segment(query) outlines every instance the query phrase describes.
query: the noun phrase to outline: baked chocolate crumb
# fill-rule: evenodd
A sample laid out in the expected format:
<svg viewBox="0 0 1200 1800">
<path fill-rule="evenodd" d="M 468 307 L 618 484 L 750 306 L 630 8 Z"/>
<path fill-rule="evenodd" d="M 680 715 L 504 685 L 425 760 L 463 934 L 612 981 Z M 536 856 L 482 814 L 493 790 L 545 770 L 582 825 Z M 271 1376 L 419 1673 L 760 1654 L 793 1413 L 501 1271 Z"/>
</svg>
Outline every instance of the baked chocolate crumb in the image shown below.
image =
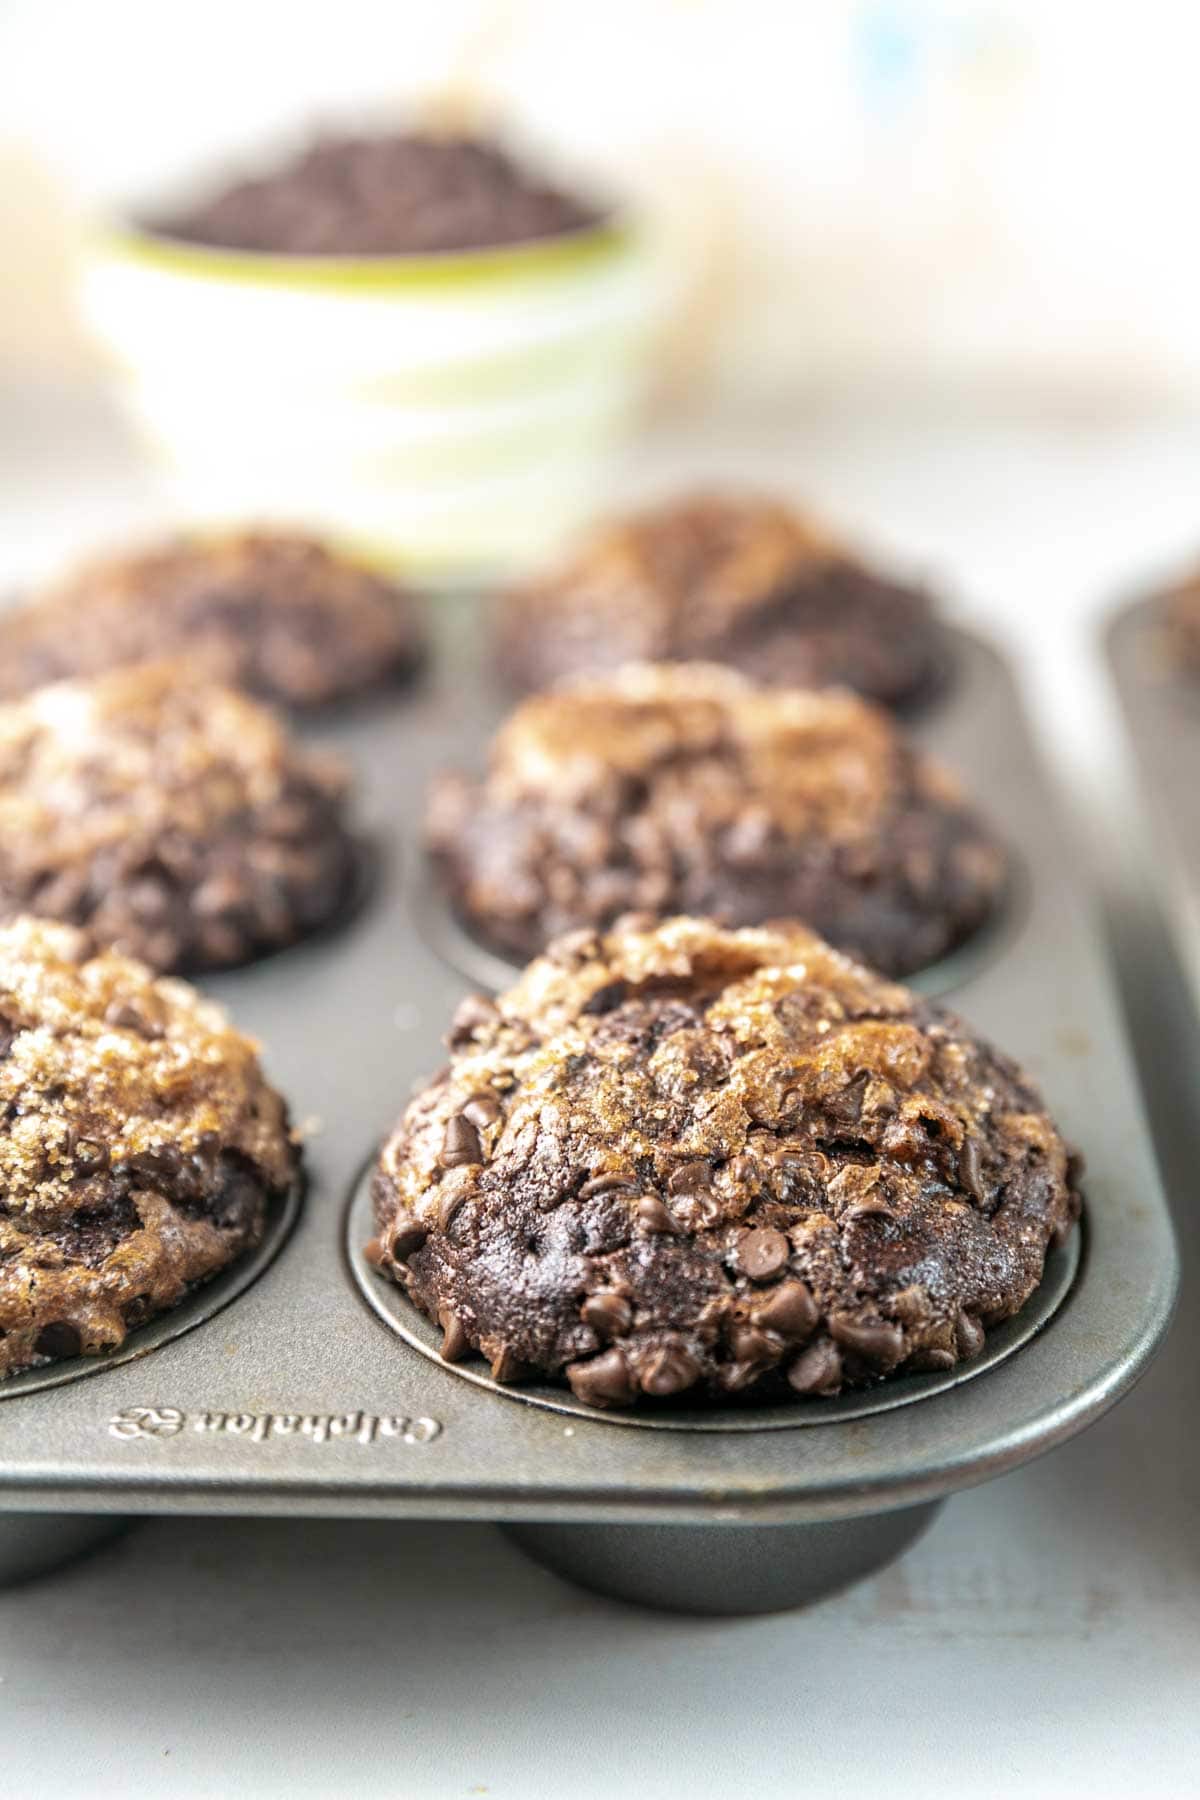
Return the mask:
<svg viewBox="0 0 1200 1800">
<path fill-rule="evenodd" d="M 377 135 L 331 135 L 319 139 L 283 167 L 237 181 L 184 214 L 153 225 L 151 229 L 193 243 L 248 251 L 307 256 L 423 254 L 494 247 L 547 238 L 598 224 L 603 216 L 596 207 L 560 191 L 520 165 L 497 144 L 475 137 L 412 131 Z"/>
</svg>

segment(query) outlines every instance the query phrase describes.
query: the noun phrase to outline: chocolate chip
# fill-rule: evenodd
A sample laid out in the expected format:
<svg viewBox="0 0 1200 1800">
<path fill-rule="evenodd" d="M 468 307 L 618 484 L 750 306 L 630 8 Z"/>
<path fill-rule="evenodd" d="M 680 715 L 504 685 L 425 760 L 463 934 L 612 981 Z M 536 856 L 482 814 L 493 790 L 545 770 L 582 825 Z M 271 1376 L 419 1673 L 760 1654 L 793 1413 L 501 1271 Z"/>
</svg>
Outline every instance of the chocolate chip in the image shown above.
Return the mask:
<svg viewBox="0 0 1200 1800">
<path fill-rule="evenodd" d="M 903 1332 L 899 1326 L 891 1322 L 864 1320 L 852 1314 L 840 1312 L 829 1315 L 828 1326 L 831 1336 L 842 1346 L 871 1364 L 882 1367 L 891 1365 L 898 1361 L 903 1349 Z"/>
<path fill-rule="evenodd" d="M 73 1157 L 76 1168 L 83 1174 L 95 1173 L 107 1167 L 110 1159 L 108 1147 L 101 1143 L 87 1139 L 79 1139 L 74 1146 Z"/>
<path fill-rule="evenodd" d="M 672 1195 L 692 1194 L 699 1189 L 711 1187 L 713 1179 L 713 1164 L 706 1159 L 697 1159 L 688 1162 L 675 1169 L 668 1180 L 668 1192 Z"/>
<path fill-rule="evenodd" d="M 459 1360 L 468 1352 L 470 1345 L 466 1332 L 456 1312 L 449 1305 L 443 1305 L 438 1309 L 437 1318 L 443 1333 L 443 1339 L 438 1353 L 443 1361 L 454 1362 Z"/>
<path fill-rule="evenodd" d="M 380 1238 L 374 1237 L 363 1247 L 363 1256 L 371 1267 L 377 1269 L 381 1267 L 386 1258 L 386 1253 Z"/>
<path fill-rule="evenodd" d="M 979 1319 L 960 1309 L 957 1315 L 955 1330 L 956 1341 L 959 1354 L 963 1359 L 975 1356 L 983 1349 L 985 1341 L 985 1331 Z"/>
<path fill-rule="evenodd" d="M 80 1353 L 82 1344 L 81 1333 L 75 1325 L 67 1321 L 54 1321 L 43 1325 L 37 1336 L 34 1347 L 36 1354 L 58 1360 L 75 1357 Z"/>
<path fill-rule="evenodd" d="M 810 1290 L 803 1281 L 797 1279 L 784 1282 L 764 1300 L 755 1306 L 751 1315 L 755 1324 L 793 1341 L 802 1342 L 812 1335 L 819 1321 L 819 1310 Z"/>
<path fill-rule="evenodd" d="M 403 1263 L 425 1243 L 428 1235 L 427 1226 L 410 1217 L 398 1218 L 393 1227 L 390 1242 L 390 1253 L 393 1260 L 398 1263 Z"/>
<path fill-rule="evenodd" d="M 982 1147 L 978 1139 L 971 1135 L 967 1135 L 958 1154 L 958 1173 L 959 1183 L 981 1208 L 986 1204 L 988 1194 L 983 1172 Z"/>
<path fill-rule="evenodd" d="M 776 1278 L 787 1265 L 790 1255 L 790 1244 L 784 1232 L 767 1227 L 748 1230 L 738 1241 L 735 1251 L 738 1266 L 747 1277 L 756 1282 L 765 1282 Z"/>
<path fill-rule="evenodd" d="M 641 1371 L 640 1384 L 644 1392 L 655 1397 L 665 1398 L 685 1390 L 695 1384 L 700 1372 L 700 1366 L 694 1357 L 681 1345 L 668 1344 L 654 1352 Z"/>
<path fill-rule="evenodd" d="M 480 1033 L 494 1024 L 499 1018 L 498 1010 L 492 1002 L 479 995 L 468 995 L 459 1004 L 453 1016 L 447 1042 L 450 1048 L 462 1048 Z"/>
<path fill-rule="evenodd" d="M 889 1221 L 894 1217 L 891 1207 L 884 1199 L 868 1197 L 852 1202 L 839 1216 L 839 1224 L 846 1224 L 875 1219 Z"/>
<path fill-rule="evenodd" d="M 628 992 L 628 984 L 621 979 L 607 983 L 595 991 L 580 1009 L 583 1016 L 597 1016 L 609 1013 L 622 1003 Z"/>
<path fill-rule="evenodd" d="M 490 1372 L 493 1379 L 500 1383 L 507 1383 L 519 1380 L 525 1371 L 525 1365 L 512 1346 L 504 1345 L 491 1359 Z"/>
<path fill-rule="evenodd" d="M 644 1195 L 637 1201 L 637 1219 L 649 1232 L 662 1234 L 675 1233 L 680 1229 L 677 1222 L 662 1201 L 654 1195 Z"/>
<path fill-rule="evenodd" d="M 733 1157 L 727 1165 L 727 1175 L 740 1187 L 748 1187 L 756 1185 L 760 1179 L 760 1170 L 758 1160 L 752 1155 L 744 1152 Z"/>
<path fill-rule="evenodd" d="M 569 1365 L 564 1372 L 576 1397 L 584 1403 L 596 1406 L 614 1406 L 627 1404 L 634 1398 L 635 1388 L 630 1368 L 621 1350 L 615 1347 L 589 1360 Z"/>
<path fill-rule="evenodd" d="M 634 1189 L 638 1183 L 635 1176 L 618 1173 L 604 1173 L 588 1179 L 579 1190 L 578 1199 L 585 1200 L 613 1191 Z"/>
<path fill-rule="evenodd" d="M 439 1197 L 438 1214 L 438 1225 L 441 1230 L 447 1230 L 468 1197 L 468 1186 L 454 1186 L 446 1189 Z"/>
<path fill-rule="evenodd" d="M 498 1099 L 492 1091 L 483 1091 L 470 1097 L 462 1108 L 462 1117 L 479 1130 L 485 1129 L 496 1122 L 501 1115 L 502 1109 Z"/>
<path fill-rule="evenodd" d="M 928 1346 L 914 1353 L 909 1360 L 908 1367 L 917 1372 L 945 1372 L 955 1367 L 958 1360 L 952 1350 L 939 1346 Z"/>
<path fill-rule="evenodd" d="M 632 1307 L 625 1297 L 611 1290 L 600 1290 L 586 1298 L 581 1308 L 581 1317 L 604 1340 L 624 1335 L 629 1331 L 633 1321 Z"/>
<path fill-rule="evenodd" d="M 112 1001 L 105 1013 L 105 1023 L 120 1029 L 130 1030 L 151 1041 L 161 1039 L 164 1035 L 164 1026 L 160 1018 L 156 1016 L 157 1004 L 149 995 L 138 1001 L 126 1000 Z"/>
<path fill-rule="evenodd" d="M 734 1355 L 739 1363 L 754 1364 L 770 1363 L 778 1360 L 782 1347 L 778 1338 L 752 1324 L 741 1323 L 734 1326 L 730 1333 L 730 1344 Z"/>
<path fill-rule="evenodd" d="M 449 1119 L 446 1126 L 443 1144 L 438 1160 L 441 1168 L 452 1168 L 480 1163 L 483 1159 L 479 1136 L 474 1125 L 460 1112 Z"/>
<path fill-rule="evenodd" d="M 800 1394 L 826 1396 L 834 1394 L 840 1389 L 842 1378 L 842 1362 L 837 1347 L 827 1338 L 820 1338 L 806 1348 L 790 1366 L 787 1372 L 787 1379 L 792 1388 Z"/>
</svg>

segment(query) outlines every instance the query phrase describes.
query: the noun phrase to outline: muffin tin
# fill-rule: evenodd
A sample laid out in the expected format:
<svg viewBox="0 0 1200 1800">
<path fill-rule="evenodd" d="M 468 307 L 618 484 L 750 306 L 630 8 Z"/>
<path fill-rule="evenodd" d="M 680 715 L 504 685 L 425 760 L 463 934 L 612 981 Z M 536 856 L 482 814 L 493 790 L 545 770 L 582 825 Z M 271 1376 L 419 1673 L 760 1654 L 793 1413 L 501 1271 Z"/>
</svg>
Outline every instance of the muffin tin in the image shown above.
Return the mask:
<svg viewBox="0 0 1200 1800">
<path fill-rule="evenodd" d="M 1195 772 L 1200 754 L 1200 684 L 1194 675 L 1176 668 L 1169 657 L 1164 629 L 1165 600 L 1154 595 L 1126 605 L 1112 618 L 1107 631 L 1108 656 L 1134 755 L 1140 789 L 1148 810 L 1162 897 L 1176 952 L 1189 982 L 1196 1005 L 1200 1008 L 1200 819 L 1195 796 Z"/>
<path fill-rule="evenodd" d="M 426 779 L 447 761 L 476 762 L 508 702 L 490 683 L 479 607 L 463 598 L 438 607 L 439 651 L 421 687 L 312 733 L 340 745 L 358 767 L 362 812 L 379 848 L 373 892 L 341 931 L 205 984 L 264 1045 L 267 1068 L 310 1131 L 308 1195 L 289 1239 L 236 1297 L 216 1284 L 190 1303 L 207 1316 L 183 1336 L 149 1327 L 103 1367 L 83 1361 L 0 1387 L 0 1506 L 8 1509 L 9 1566 L 28 1574 L 130 1512 L 498 1519 L 531 1554 L 582 1583 L 645 1603 L 706 1612 L 752 1612 L 796 1605 L 871 1571 L 912 1541 L 948 1494 L 1014 1467 L 1088 1424 L 1125 1392 L 1148 1362 L 1168 1323 L 1178 1273 L 1175 1252 L 1096 922 L 1077 879 L 1077 862 L 1046 791 L 1007 669 L 984 643 L 949 631 L 955 681 L 914 727 L 927 746 L 959 769 L 1010 844 L 1020 872 L 1007 919 L 922 981 L 1031 1069 L 1064 1132 L 1088 1153 L 1086 1224 L 1070 1249 L 1051 1255 L 1046 1284 L 1017 1321 L 993 1334 L 981 1360 L 831 1402 L 799 1402 L 787 1409 L 595 1415 L 574 1406 L 566 1389 L 494 1389 L 478 1364 L 441 1366 L 404 1298 L 362 1271 L 362 1169 L 416 1083 L 440 1062 L 440 1036 L 468 983 L 446 951 L 456 934 L 426 876 L 418 831 Z"/>
</svg>

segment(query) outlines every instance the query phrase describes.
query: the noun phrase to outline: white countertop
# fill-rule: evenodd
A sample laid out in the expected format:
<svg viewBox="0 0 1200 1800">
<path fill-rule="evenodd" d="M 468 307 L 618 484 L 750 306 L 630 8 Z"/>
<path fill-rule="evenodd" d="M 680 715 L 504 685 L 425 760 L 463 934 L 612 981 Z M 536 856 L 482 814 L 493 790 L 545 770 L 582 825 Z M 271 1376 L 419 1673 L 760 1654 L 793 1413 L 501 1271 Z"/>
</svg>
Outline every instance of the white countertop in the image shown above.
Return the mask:
<svg viewBox="0 0 1200 1800">
<path fill-rule="evenodd" d="M 0 1595 L 0 1733 L 6 1794 L 335 1796 L 563 1800 L 720 1795 L 831 1800 L 865 1794 L 1181 1795 L 1200 1789 L 1200 1325 L 1185 1314 L 1137 1395 L 1080 1439 L 1022 1471 L 952 1501 L 923 1541 L 879 1576 L 805 1613 L 722 1623 L 644 1614 L 582 1594 L 530 1565 L 491 1527 L 219 1520 L 155 1522 L 56 1576 Z M 959 616 L 988 630 L 1016 653 L 1044 741 L 1097 843 L 1121 804 L 1115 721 L 1092 639 L 1095 617 L 1133 581 L 1200 544 L 1200 422 L 1087 427 L 813 421 L 672 435 L 649 445 L 629 475 L 760 474 L 806 495 L 951 583 Z M 88 544 L 154 520 L 162 509 L 146 472 L 99 399 L 0 389 L 0 589 Z M 1191 1269 L 1200 1261 L 1200 1224 L 1186 1221 Z"/>
</svg>

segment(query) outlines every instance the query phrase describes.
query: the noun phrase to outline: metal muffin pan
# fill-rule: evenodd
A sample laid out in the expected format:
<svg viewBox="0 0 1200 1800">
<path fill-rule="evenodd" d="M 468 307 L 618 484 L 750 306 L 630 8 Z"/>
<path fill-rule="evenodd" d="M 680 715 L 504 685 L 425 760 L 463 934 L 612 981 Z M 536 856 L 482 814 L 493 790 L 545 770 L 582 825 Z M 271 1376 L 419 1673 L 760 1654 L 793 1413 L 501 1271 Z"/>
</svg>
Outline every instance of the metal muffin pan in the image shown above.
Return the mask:
<svg viewBox="0 0 1200 1800">
<path fill-rule="evenodd" d="M 1200 764 L 1200 680 L 1171 664 L 1163 630 L 1164 601 L 1153 596 L 1127 605 L 1110 620 L 1106 641 L 1109 661 L 1133 751 L 1141 795 L 1146 805 L 1160 879 L 1158 883 L 1176 954 L 1186 974 L 1196 1006 L 1200 1007 L 1200 812 L 1196 798 L 1196 779 Z"/>
<path fill-rule="evenodd" d="M 1013 1333 L 1041 1327 L 980 1370 L 904 1379 L 892 1394 L 796 1404 L 793 1429 L 721 1418 L 700 1429 L 628 1429 L 551 1404 L 524 1404 L 415 1349 L 365 1300 L 346 1255 L 346 1221 L 364 1165 L 418 1081 L 442 1061 L 440 1037 L 467 982 L 437 946 L 419 834 L 427 778 L 446 762 L 476 763 L 509 702 L 490 682 L 478 604 L 446 598 L 436 609 L 440 647 L 421 685 L 309 733 L 344 750 L 357 768 L 361 818 L 380 848 L 373 891 L 341 931 L 204 984 L 263 1045 L 268 1069 L 310 1131 L 308 1199 L 288 1242 L 255 1282 L 201 1326 L 85 1379 L 28 1392 L 0 1388 L 0 1507 L 10 1510 L 10 1541 L 45 1563 L 64 1524 L 63 1555 L 79 1549 L 82 1513 L 100 1533 L 117 1513 L 201 1513 L 501 1520 L 534 1556 L 585 1584 L 646 1603 L 705 1612 L 754 1612 L 799 1604 L 871 1571 L 912 1541 L 947 1495 L 1010 1469 L 1081 1429 L 1125 1393 L 1147 1364 L 1168 1323 L 1177 1280 L 1177 1259 L 1099 934 L 1070 843 L 1047 793 L 1007 668 L 982 642 L 953 631 L 954 683 L 911 729 L 963 774 L 1013 849 L 1023 877 L 1014 912 L 960 961 L 946 1001 L 1031 1069 L 1064 1131 L 1088 1153 L 1087 1221 L 1077 1273 L 1068 1258 L 1051 1259 L 1051 1281 Z"/>
</svg>

